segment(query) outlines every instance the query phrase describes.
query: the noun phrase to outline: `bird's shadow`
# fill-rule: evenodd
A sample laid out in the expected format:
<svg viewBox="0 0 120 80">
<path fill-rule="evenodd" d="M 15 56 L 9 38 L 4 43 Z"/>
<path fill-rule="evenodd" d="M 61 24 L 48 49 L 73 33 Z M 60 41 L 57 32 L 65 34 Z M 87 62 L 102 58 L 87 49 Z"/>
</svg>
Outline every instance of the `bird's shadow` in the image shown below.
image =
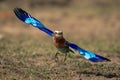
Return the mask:
<svg viewBox="0 0 120 80">
<path fill-rule="evenodd" d="M 104 74 L 100 72 L 94 72 L 90 71 L 92 72 L 86 71 L 81 71 L 83 72 L 79 72 L 79 74 L 84 74 L 88 76 L 92 75 L 97 76 L 102 76 L 108 78 L 120 78 L 120 76 L 115 73 Z"/>
</svg>

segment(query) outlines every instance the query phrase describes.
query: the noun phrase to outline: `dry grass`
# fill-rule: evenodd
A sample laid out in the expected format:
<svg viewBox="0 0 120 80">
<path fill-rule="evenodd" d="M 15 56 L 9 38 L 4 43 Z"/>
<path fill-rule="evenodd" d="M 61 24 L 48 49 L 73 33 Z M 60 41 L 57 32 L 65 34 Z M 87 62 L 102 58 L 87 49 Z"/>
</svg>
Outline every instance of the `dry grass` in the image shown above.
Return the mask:
<svg viewBox="0 0 120 80">
<path fill-rule="evenodd" d="M 82 58 L 78 55 L 77 54 L 71 58 L 70 56 L 68 59 L 65 63 L 59 62 L 55 62 L 54 59 L 54 54 L 56 51 L 52 43 L 52 42 L 51 38 L 46 35 L 37 29 L 36 29 L 21 22 L 13 15 L 12 11 L 8 13 L 11 14 L 10 17 L 4 18 L 0 20 L 0 74 L 0 79 L 3 80 L 74 80 L 108 80 L 119 80 L 120 78 L 120 55 L 119 57 L 120 49 L 120 44 L 119 39 L 120 41 L 119 35 L 120 37 L 119 28 L 120 30 L 119 15 L 120 15 L 118 11 L 117 10 L 113 12 L 105 12 L 100 9 L 99 8 L 98 12 L 96 8 L 80 8 L 72 7 L 68 8 L 64 8 L 66 9 L 58 8 L 45 8 L 44 10 L 40 8 L 38 12 L 38 9 L 34 9 L 33 11 L 29 10 L 28 11 L 42 22 L 49 28 L 53 30 L 54 30 L 58 29 L 63 31 L 65 36 L 68 40 L 73 42 L 88 50 L 95 52 L 111 59 L 111 62 L 105 63 L 92 63 Z M 63 57 L 62 55 L 61 58 Z"/>
</svg>

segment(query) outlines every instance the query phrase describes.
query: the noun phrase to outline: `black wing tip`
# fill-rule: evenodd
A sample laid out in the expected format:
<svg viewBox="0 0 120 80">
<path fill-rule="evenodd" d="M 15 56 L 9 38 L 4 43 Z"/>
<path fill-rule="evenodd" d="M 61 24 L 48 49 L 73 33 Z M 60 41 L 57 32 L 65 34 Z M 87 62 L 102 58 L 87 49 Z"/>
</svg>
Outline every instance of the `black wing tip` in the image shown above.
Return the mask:
<svg viewBox="0 0 120 80">
<path fill-rule="evenodd" d="M 93 62 L 110 62 L 112 60 L 105 58 L 99 59 L 93 58 L 88 59 Z"/>
<path fill-rule="evenodd" d="M 20 10 L 21 8 L 16 7 L 12 9 L 14 10 L 12 11 Z"/>
<path fill-rule="evenodd" d="M 107 58 L 103 57 L 99 55 L 96 55 L 102 59 L 102 62 L 110 62 L 111 60 Z"/>
<path fill-rule="evenodd" d="M 20 8 L 14 8 L 13 10 L 16 15 L 22 11 L 22 9 Z"/>
<path fill-rule="evenodd" d="M 28 16 L 29 15 L 30 16 L 27 12 L 20 8 L 17 8 L 17 7 L 13 9 L 13 11 L 18 18 L 24 22 L 25 20 Z"/>
<path fill-rule="evenodd" d="M 111 62 L 111 60 L 106 58 L 105 62 L 106 61 L 107 62 Z"/>
<path fill-rule="evenodd" d="M 29 14 L 27 12 L 20 8 L 14 8 L 13 10 L 16 15 L 25 14 Z"/>
<path fill-rule="evenodd" d="M 17 7 L 12 10 L 15 12 L 27 13 L 21 8 L 17 8 Z"/>
<path fill-rule="evenodd" d="M 101 62 L 110 62 L 111 60 L 107 58 L 103 57 L 103 61 Z"/>
</svg>

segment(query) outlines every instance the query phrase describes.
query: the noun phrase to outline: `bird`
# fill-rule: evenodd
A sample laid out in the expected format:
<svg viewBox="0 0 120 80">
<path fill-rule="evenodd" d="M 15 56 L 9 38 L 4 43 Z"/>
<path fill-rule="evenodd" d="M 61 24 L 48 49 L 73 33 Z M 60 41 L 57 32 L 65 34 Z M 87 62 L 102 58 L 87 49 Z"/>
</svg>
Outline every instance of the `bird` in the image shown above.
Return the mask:
<svg viewBox="0 0 120 80">
<path fill-rule="evenodd" d="M 53 42 L 54 44 L 57 49 L 57 51 L 55 57 L 56 58 L 58 59 L 57 55 L 61 53 L 60 52 L 64 53 L 65 55 L 64 61 L 66 61 L 67 57 L 67 55 L 69 52 L 74 53 L 73 49 L 72 51 L 67 45 L 64 45 L 68 43 L 67 42 L 63 36 L 63 32 L 59 30 L 55 30 L 53 36 Z"/>
<path fill-rule="evenodd" d="M 13 9 L 13 11 L 17 18 L 24 22 L 25 23 L 31 25 L 36 28 L 37 28 L 47 34 L 51 37 L 52 37 L 53 41 L 53 43 L 57 49 L 57 51 L 55 55 L 56 58 L 58 58 L 58 55 L 60 52 L 65 54 L 65 56 L 64 60 L 65 62 L 67 58 L 67 54 L 71 53 L 70 52 L 74 53 L 74 51 L 81 55 L 83 57 L 87 60 L 94 63 L 97 62 L 107 62 L 111 61 L 111 60 L 95 53 L 84 49 L 80 47 L 76 44 L 72 42 L 67 41 L 64 37 L 63 34 L 63 32 L 59 30 L 57 30 L 53 31 L 49 29 L 45 26 L 42 24 L 42 22 L 32 16 L 27 12 L 21 8 L 17 8 L 17 7 Z"/>
</svg>

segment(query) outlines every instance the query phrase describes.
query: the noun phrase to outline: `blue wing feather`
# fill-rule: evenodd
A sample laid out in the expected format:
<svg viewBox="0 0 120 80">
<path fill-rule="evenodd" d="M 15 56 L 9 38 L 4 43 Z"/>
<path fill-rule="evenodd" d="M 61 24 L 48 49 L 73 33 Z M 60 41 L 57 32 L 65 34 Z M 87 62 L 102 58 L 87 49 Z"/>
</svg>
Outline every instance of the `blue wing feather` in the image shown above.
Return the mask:
<svg viewBox="0 0 120 80">
<path fill-rule="evenodd" d="M 46 33 L 50 36 L 53 36 L 53 31 L 50 30 L 45 27 L 40 21 L 36 19 L 26 12 L 20 8 L 14 8 L 14 12 L 17 17 L 22 21 L 28 24 L 30 24 L 35 27 L 38 28 Z"/>
<path fill-rule="evenodd" d="M 99 62 L 110 61 L 110 60 L 106 58 L 96 54 L 92 52 L 90 52 L 81 48 L 75 44 L 68 42 L 66 45 L 70 47 L 76 51 L 78 51 L 78 53 L 84 57 L 84 58 L 89 60 L 93 62 Z"/>
</svg>

